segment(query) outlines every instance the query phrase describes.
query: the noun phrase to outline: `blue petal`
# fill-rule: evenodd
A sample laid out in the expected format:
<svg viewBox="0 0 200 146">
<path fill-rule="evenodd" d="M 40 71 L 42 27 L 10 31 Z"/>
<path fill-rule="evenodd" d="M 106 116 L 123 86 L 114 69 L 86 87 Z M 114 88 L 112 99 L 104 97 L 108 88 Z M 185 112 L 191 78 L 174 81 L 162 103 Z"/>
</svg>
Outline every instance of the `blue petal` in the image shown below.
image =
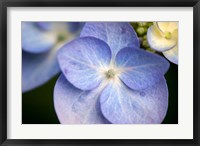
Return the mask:
<svg viewBox="0 0 200 146">
<path fill-rule="evenodd" d="M 37 26 L 43 30 L 50 30 L 52 27 L 52 23 L 50 22 L 36 22 Z"/>
<path fill-rule="evenodd" d="M 45 22 L 36 22 L 36 25 L 42 30 L 46 30 L 46 31 L 50 30 L 54 30 L 58 29 L 57 26 L 59 27 L 59 24 L 64 24 L 65 26 L 65 30 L 67 30 L 71 33 L 76 33 L 80 31 L 84 25 L 86 23 L 80 22 L 64 22 L 66 23 L 60 22 L 47 22 L 43 21 Z"/>
<path fill-rule="evenodd" d="M 83 90 L 90 90 L 98 86 L 102 80 L 104 76 L 99 72 L 99 68 L 103 68 L 109 65 L 111 57 L 111 53 L 109 48 L 106 43 L 98 39 L 90 37 L 82 37 L 84 38 L 79 38 L 67 44 L 59 51 L 58 55 L 58 59 L 60 67 L 63 73 L 70 83 L 71 83 L 76 87 Z"/>
<path fill-rule="evenodd" d="M 120 69 L 121 67 L 122 72 L 119 76 L 122 81 L 129 87 L 133 89 L 138 90 L 144 89 L 155 84 L 156 82 L 157 84 L 167 71 L 169 67 L 169 64 L 167 60 L 160 56 L 155 54 L 150 53 L 144 50 L 140 49 L 125 48 L 118 52 L 118 53 L 116 57 L 116 64 Z"/>
<path fill-rule="evenodd" d="M 35 54 L 27 53 L 23 51 L 22 58 L 22 91 L 25 92 L 26 92 L 39 86 L 45 83 L 55 75 L 60 72 L 59 66 L 57 61 L 56 56 L 54 51 L 48 52 L 47 53 Z"/>
<path fill-rule="evenodd" d="M 178 45 L 175 46 L 175 47 L 167 51 L 163 52 L 163 54 L 169 61 L 173 62 L 173 63 L 178 65 Z"/>
<path fill-rule="evenodd" d="M 72 33 L 76 33 L 78 30 L 82 29 L 85 23 L 81 22 L 67 22 L 68 28 L 69 26 L 69 31 Z"/>
<path fill-rule="evenodd" d="M 22 22 L 22 46 L 23 50 L 28 52 L 35 53 L 39 53 L 47 51 L 53 47 L 56 42 L 57 36 L 53 36 L 55 35 L 49 33 L 45 31 L 40 29 L 35 23 L 29 22 Z"/>
<path fill-rule="evenodd" d="M 76 88 L 69 83 L 64 76 L 65 75 L 61 75 L 57 81 L 54 90 L 54 105 L 59 121 L 63 124 L 104 124 L 109 123 L 103 116 L 100 110 L 100 107 L 99 96 L 102 90 L 101 88 L 94 89 L 93 91 L 83 91 Z"/>
<path fill-rule="evenodd" d="M 112 55 L 115 56 L 119 50 L 125 47 L 132 47 L 134 46 L 139 47 L 140 45 L 139 40 L 136 33 L 133 29 L 129 23 L 123 23 L 115 22 L 117 23 L 107 22 L 103 23 L 103 22 L 94 22 L 89 23 L 86 23 L 81 33 L 81 37 L 86 36 L 90 36 L 95 37 L 104 41 L 109 45 L 112 51 Z"/>
<path fill-rule="evenodd" d="M 111 123 L 118 124 L 158 124 L 162 122 L 165 117 L 168 107 L 168 91 L 165 79 L 163 78 L 162 78 L 159 83 L 155 84 L 155 85 L 144 90 L 138 91 L 133 90 L 129 88 L 123 84 L 119 84 L 111 83 L 106 87 L 102 93 L 100 98 L 100 102 L 101 110 L 105 118 L 106 117 Z"/>
</svg>

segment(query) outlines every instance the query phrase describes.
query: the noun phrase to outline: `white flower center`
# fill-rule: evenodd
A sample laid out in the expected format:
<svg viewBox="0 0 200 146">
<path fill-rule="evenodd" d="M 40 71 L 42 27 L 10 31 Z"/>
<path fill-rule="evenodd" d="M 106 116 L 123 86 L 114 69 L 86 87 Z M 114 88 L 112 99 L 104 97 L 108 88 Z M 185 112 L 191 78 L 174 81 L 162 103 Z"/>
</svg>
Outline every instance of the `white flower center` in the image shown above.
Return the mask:
<svg viewBox="0 0 200 146">
<path fill-rule="evenodd" d="M 103 66 L 103 65 L 99 68 L 98 69 L 99 74 L 104 77 L 104 82 L 107 84 L 111 82 L 112 82 L 119 85 L 121 84 L 120 78 L 119 77 L 121 73 L 122 73 L 124 69 L 122 68 L 120 68 L 114 65 L 116 64 L 112 63 L 108 66 Z"/>
<path fill-rule="evenodd" d="M 108 69 L 110 70 L 106 71 L 105 76 L 106 74 L 106 77 L 110 79 L 110 78 L 114 78 L 116 74 L 116 71 L 113 69 Z"/>
<path fill-rule="evenodd" d="M 57 41 L 60 42 L 65 41 L 67 39 L 67 35 L 63 33 L 59 33 L 57 37 Z"/>
</svg>

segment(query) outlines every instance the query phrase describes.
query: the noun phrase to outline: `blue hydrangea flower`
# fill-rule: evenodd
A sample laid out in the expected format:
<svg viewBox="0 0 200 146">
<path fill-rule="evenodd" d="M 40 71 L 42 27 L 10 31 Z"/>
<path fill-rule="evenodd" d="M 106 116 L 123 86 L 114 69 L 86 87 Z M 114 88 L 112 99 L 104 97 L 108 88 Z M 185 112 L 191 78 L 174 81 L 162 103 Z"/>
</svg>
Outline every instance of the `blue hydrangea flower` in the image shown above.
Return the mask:
<svg viewBox="0 0 200 146">
<path fill-rule="evenodd" d="M 164 75 L 169 67 L 169 63 L 162 57 L 139 48 L 139 40 L 135 32 L 129 24 L 130 23 L 102 23 L 86 23 L 81 33 L 81 37 L 76 39 L 65 45 L 59 50 L 58 56 L 58 60 L 62 73 L 56 83 L 54 91 L 54 104 L 57 115 L 62 124 L 104 124 L 108 123 L 119 124 L 147 124 L 161 123 L 165 117 L 168 107 L 168 90 Z"/>
<path fill-rule="evenodd" d="M 23 50 L 22 55 L 22 91 L 25 92 L 35 88 L 43 84 L 53 77 L 55 75 L 60 72 L 60 69 L 56 59 L 57 50 L 61 47 L 66 43 L 70 41 L 76 37 L 79 36 L 82 24 L 80 23 L 75 23 L 55 22 L 22 22 L 22 46 Z"/>
</svg>

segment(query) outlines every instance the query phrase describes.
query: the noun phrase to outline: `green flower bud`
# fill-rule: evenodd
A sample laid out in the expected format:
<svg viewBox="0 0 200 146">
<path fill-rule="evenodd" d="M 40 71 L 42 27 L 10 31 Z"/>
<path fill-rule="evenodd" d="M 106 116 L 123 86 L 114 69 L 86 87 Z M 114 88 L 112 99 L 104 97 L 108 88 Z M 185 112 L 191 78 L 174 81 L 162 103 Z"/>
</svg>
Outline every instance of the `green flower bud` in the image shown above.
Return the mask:
<svg viewBox="0 0 200 146">
<path fill-rule="evenodd" d="M 150 47 L 147 41 L 148 40 L 145 40 L 142 42 L 142 46 L 146 48 L 149 48 Z"/>
<path fill-rule="evenodd" d="M 146 49 L 147 51 L 152 53 L 156 53 L 156 51 L 152 49 L 150 47 Z"/>
<path fill-rule="evenodd" d="M 147 27 L 151 27 L 149 26 L 153 25 L 153 22 L 148 22 L 147 25 Z"/>
<path fill-rule="evenodd" d="M 146 27 L 138 27 L 136 30 L 137 34 L 140 36 L 144 35 L 147 31 Z"/>
<path fill-rule="evenodd" d="M 138 26 L 145 27 L 143 26 L 147 26 L 147 22 L 137 22 Z"/>
<path fill-rule="evenodd" d="M 143 39 L 146 40 L 147 38 L 146 34 L 145 36 L 144 34 Z"/>
</svg>

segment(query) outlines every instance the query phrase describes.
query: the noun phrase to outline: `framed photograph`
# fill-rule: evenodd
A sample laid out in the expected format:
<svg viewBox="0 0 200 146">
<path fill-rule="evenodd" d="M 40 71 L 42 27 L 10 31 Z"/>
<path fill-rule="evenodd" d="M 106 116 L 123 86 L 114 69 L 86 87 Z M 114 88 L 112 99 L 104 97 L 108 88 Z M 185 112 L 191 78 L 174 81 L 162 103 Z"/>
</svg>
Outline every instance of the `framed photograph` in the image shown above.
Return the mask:
<svg viewBox="0 0 200 146">
<path fill-rule="evenodd" d="M 180 145 L 199 145 L 199 95 L 198 91 L 199 77 L 199 59 L 199 15 L 200 5 L 198 0 L 191 1 L 187 0 L 175 1 L 148 1 L 144 0 L 124 1 L 101 1 L 95 0 L 79 1 L 59 0 L 41 1 L 5 0 L 0 3 L 1 16 L 0 20 L 1 30 L 0 43 L 1 93 L 0 100 L 1 130 L 0 141 L 1 145 L 83 145 L 106 145 L 110 144 L 121 145 Z"/>
</svg>

